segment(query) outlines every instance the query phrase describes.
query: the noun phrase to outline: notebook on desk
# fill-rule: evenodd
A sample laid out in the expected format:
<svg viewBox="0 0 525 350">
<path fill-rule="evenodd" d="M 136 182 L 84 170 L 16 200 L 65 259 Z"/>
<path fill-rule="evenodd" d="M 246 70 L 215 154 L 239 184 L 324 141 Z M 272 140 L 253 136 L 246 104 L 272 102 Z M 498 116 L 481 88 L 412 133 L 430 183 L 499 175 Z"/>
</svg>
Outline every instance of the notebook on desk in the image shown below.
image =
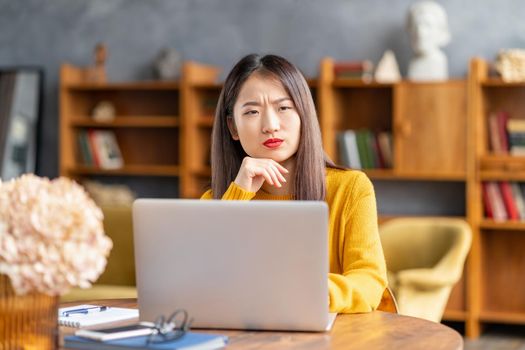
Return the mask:
<svg viewBox="0 0 525 350">
<path fill-rule="evenodd" d="M 193 328 L 214 328 L 299 331 L 323 331 L 330 328 L 336 316 L 328 314 L 328 208 L 325 202 L 305 201 L 216 201 L 153 199 L 138 199 L 133 205 L 133 221 L 139 310 L 142 320 L 152 320 L 180 308 L 186 309 L 194 320 Z"/>
<path fill-rule="evenodd" d="M 58 322 L 60 326 L 64 326 L 77 328 L 88 327 L 101 324 L 105 324 L 120 321 L 138 319 L 139 315 L 139 311 L 137 309 L 113 307 L 109 307 L 105 310 L 85 313 L 72 313 L 67 316 L 64 315 L 69 311 L 83 309 L 88 309 L 101 306 L 99 305 L 82 304 L 70 307 L 59 308 L 58 315 Z"/>
</svg>

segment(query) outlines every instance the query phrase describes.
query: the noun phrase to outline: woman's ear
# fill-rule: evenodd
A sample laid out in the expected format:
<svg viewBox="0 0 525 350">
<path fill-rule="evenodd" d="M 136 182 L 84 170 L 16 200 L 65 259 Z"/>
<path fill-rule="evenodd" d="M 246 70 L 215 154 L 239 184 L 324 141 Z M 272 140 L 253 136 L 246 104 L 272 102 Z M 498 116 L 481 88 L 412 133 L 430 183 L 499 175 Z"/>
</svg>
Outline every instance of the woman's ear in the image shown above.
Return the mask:
<svg viewBox="0 0 525 350">
<path fill-rule="evenodd" d="M 231 135 L 234 140 L 238 141 L 239 139 L 238 133 L 237 130 L 233 116 L 227 116 L 227 125 Z"/>
</svg>

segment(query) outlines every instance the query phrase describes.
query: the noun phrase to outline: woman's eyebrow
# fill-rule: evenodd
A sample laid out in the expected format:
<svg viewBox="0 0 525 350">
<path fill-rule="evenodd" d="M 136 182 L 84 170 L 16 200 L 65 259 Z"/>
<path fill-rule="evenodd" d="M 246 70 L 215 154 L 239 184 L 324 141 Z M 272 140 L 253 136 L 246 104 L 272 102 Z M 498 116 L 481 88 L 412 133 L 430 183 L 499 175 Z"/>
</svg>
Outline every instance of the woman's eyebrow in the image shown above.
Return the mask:
<svg viewBox="0 0 525 350">
<path fill-rule="evenodd" d="M 241 107 L 242 108 L 248 106 L 260 106 L 260 103 L 256 101 L 248 101 L 244 103 Z"/>
<path fill-rule="evenodd" d="M 284 97 L 282 98 L 277 99 L 273 101 L 272 100 L 272 104 L 276 104 L 280 103 L 284 101 L 291 101 L 291 98 L 289 97 Z"/>
<path fill-rule="evenodd" d="M 240 107 L 242 108 L 248 106 L 258 106 L 262 105 L 258 102 L 256 101 L 247 101 Z M 280 103 L 284 101 L 291 101 L 291 98 L 289 97 L 282 97 L 271 102 L 272 104 L 276 104 Z"/>
</svg>

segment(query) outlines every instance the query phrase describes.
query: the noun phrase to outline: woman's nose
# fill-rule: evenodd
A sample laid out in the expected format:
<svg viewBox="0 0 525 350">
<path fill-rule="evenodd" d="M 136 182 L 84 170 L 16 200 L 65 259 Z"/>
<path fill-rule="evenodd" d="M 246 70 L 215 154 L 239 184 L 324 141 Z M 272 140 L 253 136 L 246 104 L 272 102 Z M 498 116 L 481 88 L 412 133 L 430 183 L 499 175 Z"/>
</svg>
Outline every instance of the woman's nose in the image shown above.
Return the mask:
<svg viewBox="0 0 525 350">
<path fill-rule="evenodd" d="M 264 114 L 263 119 L 262 132 L 265 133 L 273 133 L 279 130 L 280 128 L 280 122 L 278 117 L 274 111 L 272 110 L 267 110 Z"/>
</svg>

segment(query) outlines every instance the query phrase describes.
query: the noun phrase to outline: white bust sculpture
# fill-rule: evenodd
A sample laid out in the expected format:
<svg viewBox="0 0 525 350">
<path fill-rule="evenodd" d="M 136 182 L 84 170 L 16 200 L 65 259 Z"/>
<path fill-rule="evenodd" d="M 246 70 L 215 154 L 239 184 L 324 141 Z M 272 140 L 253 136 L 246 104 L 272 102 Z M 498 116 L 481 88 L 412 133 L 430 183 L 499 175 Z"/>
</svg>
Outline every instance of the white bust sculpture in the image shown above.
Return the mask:
<svg viewBox="0 0 525 350">
<path fill-rule="evenodd" d="M 440 49 L 448 44 L 450 40 L 450 34 L 448 28 L 447 16 L 442 6 L 435 2 L 428 0 L 424 0 L 413 4 L 409 10 L 407 21 L 407 27 L 410 37 L 411 45 L 416 55 L 410 60 L 408 72 L 408 78 L 412 80 L 431 80 L 436 81 L 448 79 L 448 70 L 447 57 Z"/>
</svg>

